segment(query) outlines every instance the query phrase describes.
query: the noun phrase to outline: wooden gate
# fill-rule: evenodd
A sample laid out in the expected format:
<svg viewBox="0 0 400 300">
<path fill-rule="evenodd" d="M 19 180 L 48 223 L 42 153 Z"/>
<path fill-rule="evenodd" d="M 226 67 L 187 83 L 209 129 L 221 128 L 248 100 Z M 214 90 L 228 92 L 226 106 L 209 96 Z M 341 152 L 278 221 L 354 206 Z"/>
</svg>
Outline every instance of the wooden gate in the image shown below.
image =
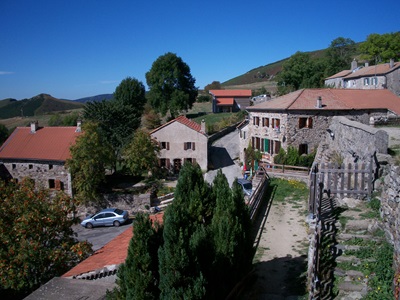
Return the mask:
<svg viewBox="0 0 400 300">
<path fill-rule="evenodd" d="M 345 197 L 366 198 L 370 199 L 373 189 L 373 183 L 375 179 L 374 174 L 374 161 L 372 157 L 368 164 L 363 163 L 361 164 L 343 164 L 339 165 L 334 163 L 314 164 L 310 173 L 310 187 L 309 208 L 309 212 L 315 215 L 316 211 L 315 212 L 317 197 L 317 188 L 321 183 L 323 186 L 323 193 L 327 193 L 328 197 L 336 196 L 341 198 Z"/>
</svg>

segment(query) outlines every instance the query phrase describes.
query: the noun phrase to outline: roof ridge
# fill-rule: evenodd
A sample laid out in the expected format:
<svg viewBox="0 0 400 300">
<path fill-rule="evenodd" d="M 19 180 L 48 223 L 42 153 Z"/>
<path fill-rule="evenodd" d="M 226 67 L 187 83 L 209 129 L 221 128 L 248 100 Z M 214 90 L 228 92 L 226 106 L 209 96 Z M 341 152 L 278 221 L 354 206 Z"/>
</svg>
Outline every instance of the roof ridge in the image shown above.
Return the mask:
<svg viewBox="0 0 400 300">
<path fill-rule="evenodd" d="M 297 100 L 304 92 L 306 90 L 305 88 L 300 90 L 301 92 L 298 93 L 297 97 L 295 97 L 291 103 L 285 108 L 288 109 L 297 101 Z"/>
</svg>

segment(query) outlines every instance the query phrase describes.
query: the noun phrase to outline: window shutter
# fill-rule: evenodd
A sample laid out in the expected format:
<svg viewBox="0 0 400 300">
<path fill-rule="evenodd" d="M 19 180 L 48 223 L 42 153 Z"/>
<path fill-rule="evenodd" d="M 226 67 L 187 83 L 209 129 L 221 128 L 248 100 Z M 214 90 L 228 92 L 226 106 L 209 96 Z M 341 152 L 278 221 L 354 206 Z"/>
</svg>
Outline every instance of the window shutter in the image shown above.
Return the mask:
<svg viewBox="0 0 400 300">
<path fill-rule="evenodd" d="M 166 147 L 167 150 L 170 150 L 170 146 L 168 141 L 166 144 L 167 144 Z"/>
<path fill-rule="evenodd" d="M 60 190 L 61 188 L 60 180 L 55 180 L 55 188 L 56 190 Z"/>
<path fill-rule="evenodd" d="M 184 150 L 187 150 L 187 144 L 188 143 L 184 142 Z"/>
<path fill-rule="evenodd" d="M 195 150 L 195 142 L 192 142 L 192 150 Z"/>
<path fill-rule="evenodd" d="M 170 168 L 170 159 L 166 159 L 166 164 L 167 168 Z"/>
<path fill-rule="evenodd" d="M 196 158 L 192 158 L 192 164 L 195 165 L 196 163 Z"/>
<path fill-rule="evenodd" d="M 312 128 L 313 126 L 313 120 L 310 116 L 308 119 L 308 128 Z"/>
</svg>

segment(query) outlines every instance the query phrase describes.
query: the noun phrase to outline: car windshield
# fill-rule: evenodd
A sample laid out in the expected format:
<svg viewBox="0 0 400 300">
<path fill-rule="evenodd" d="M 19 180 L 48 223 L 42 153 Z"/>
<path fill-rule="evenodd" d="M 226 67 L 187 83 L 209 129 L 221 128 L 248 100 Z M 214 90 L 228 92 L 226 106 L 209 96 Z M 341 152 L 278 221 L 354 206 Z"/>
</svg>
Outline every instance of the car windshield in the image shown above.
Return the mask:
<svg viewBox="0 0 400 300">
<path fill-rule="evenodd" d="M 124 212 L 120 209 L 115 209 L 115 211 L 114 212 L 119 215 L 122 215 L 123 213 Z"/>
<path fill-rule="evenodd" d="M 243 184 L 243 187 L 248 190 L 251 190 L 252 188 L 252 184 L 250 183 L 247 183 Z"/>
</svg>

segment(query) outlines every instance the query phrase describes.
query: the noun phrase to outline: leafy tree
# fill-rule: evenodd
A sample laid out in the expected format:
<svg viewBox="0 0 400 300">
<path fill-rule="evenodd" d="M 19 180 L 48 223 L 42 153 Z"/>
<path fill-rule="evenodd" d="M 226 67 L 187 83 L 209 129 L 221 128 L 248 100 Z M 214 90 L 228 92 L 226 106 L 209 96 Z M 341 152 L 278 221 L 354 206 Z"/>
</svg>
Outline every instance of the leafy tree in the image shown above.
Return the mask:
<svg viewBox="0 0 400 300">
<path fill-rule="evenodd" d="M 111 164 L 114 160 L 114 154 L 111 147 L 102 139 L 98 124 L 91 122 L 83 124 L 83 134 L 77 138 L 76 144 L 70 148 L 72 158 L 67 160 L 66 165 L 69 169 L 72 175 L 72 180 L 73 186 L 78 196 L 87 201 L 94 200 L 98 197 L 98 189 L 101 183 L 105 182 L 105 170 L 106 166 Z"/>
<path fill-rule="evenodd" d="M 136 79 L 128 77 L 122 81 L 115 91 L 113 100 L 97 102 L 88 102 L 85 107 L 84 112 L 84 118 L 98 123 L 100 127 L 100 134 L 112 148 L 116 154 L 115 158 L 119 160 L 121 150 L 131 139 L 135 130 L 141 125 L 141 118 L 144 108 L 146 102 L 144 85 Z M 114 166 L 116 165 L 116 160 Z"/>
<path fill-rule="evenodd" d="M 80 261 L 88 256 L 91 251 L 91 246 L 86 242 L 79 242 L 74 238 L 71 227 L 77 220 L 70 217 L 74 212 L 75 207 L 72 199 L 62 192 L 56 193 L 51 198 L 48 190 L 35 188 L 34 182 L 27 178 L 19 183 L 11 182 L 7 184 L 0 180 L 0 275 L 0 289 L 3 296 L 7 295 L 17 298 L 31 292 L 39 286 L 54 277 L 62 275 Z"/>
<path fill-rule="evenodd" d="M 220 82 L 218 81 L 213 81 L 212 83 L 205 86 L 204 89 L 208 94 L 209 90 L 218 90 L 223 89 Z"/>
<path fill-rule="evenodd" d="M 159 147 L 157 142 L 151 139 L 150 135 L 142 130 L 137 130 L 133 139 L 127 146 L 124 150 L 124 157 L 125 163 L 128 169 L 135 175 L 141 175 L 145 171 L 155 171 L 158 165 L 158 157 Z"/>
<path fill-rule="evenodd" d="M 199 165 L 194 166 L 189 163 L 185 163 L 181 170 L 174 197 L 174 201 L 167 209 L 164 216 L 164 233 L 163 231 L 164 244 L 159 251 L 160 288 L 161 292 L 160 299 L 204 299 L 206 291 L 206 279 L 203 273 L 207 273 L 206 266 L 202 265 L 201 262 L 207 261 L 206 256 L 211 252 L 203 250 L 210 248 L 205 226 L 210 221 L 212 210 L 210 206 L 210 188 L 203 178 Z"/>
<path fill-rule="evenodd" d="M 370 61 L 370 63 L 375 64 L 381 61 L 384 62 L 388 62 L 391 58 L 396 60 L 400 58 L 400 31 L 396 32 L 379 35 L 380 34 L 370 34 L 365 42 L 360 45 L 359 49 L 363 55 L 362 57 Z"/>
<path fill-rule="evenodd" d="M 161 119 L 159 115 L 159 114 L 154 111 L 149 104 L 145 104 L 145 109 L 143 117 L 143 125 L 146 129 L 151 130 L 157 128 L 161 125 Z"/>
<path fill-rule="evenodd" d="M 199 90 L 195 86 L 195 80 L 191 75 L 189 66 L 179 57 L 175 54 L 169 52 L 159 57 L 153 64 L 150 70 L 146 74 L 146 80 L 149 87 L 148 98 L 150 103 L 155 110 L 165 116 L 169 110 L 172 117 L 177 116 L 180 111 L 190 109 L 195 101 Z"/>
<path fill-rule="evenodd" d="M 125 262 L 119 269 L 117 283 L 118 287 L 114 299 L 159 299 L 160 292 L 158 288 L 159 277 L 158 268 L 158 258 L 157 253 L 162 241 L 162 231 L 157 224 L 152 224 L 147 214 L 139 213 L 135 219 L 135 226 L 132 228 L 134 233 L 129 245 L 127 258 Z"/>
<path fill-rule="evenodd" d="M 61 114 L 57 113 L 51 116 L 48 122 L 48 125 L 51 126 L 75 126 L 79 117 L 79 113 L 78 112 L 74 112 L 70 114 L 66 114 L 63 118 Z"/>
<path fill-rule="evenodd" d="M 251 232 L 251 222 L 248 210 L 244 200 L 243 193 L 241 187 L 235 182 L 231 190 L 224 174 L 219 170 L 213 182 L 213 193 L 216 199 L 216 207 L 212 222 L 212 232 L 215 248 L 215 256 L 211 282 L 215 285 L 211 289 L 214 293 L 213 298 L 220 299 L 225 298 L 239 280 L 250 271 L 251 267 L 253 254 Z"/>
<path fill-rule="evenodd" d="M 60 114 L 59 113 L 55 113 L 57 114 L 52 115 L 49 120 L 48 122 L 48 126 L 54 127 L 55 126 L 61 126 L 62 124 L 62 118 Z"/>
<path fill-rule="evenodd" d="M 327 51 L 326 55 L 327 57 L 326 76 L 330 76 L 339 72 L 343 70 L 348 69 L 353 58 L 356 52 L 356 45 L 354 41 L 349 38 L 339 37 L 332 41 Z"/>
<path fill-rule="evenodd" d="M 6 126 L 2 124 L 0 124 L 0 146 L 4 143 L 9 136 L 9 132 Z"/>
<path fill-rule="evenodd" d="M 197 98 L 197 102 L 201 103 L 206 102 L 210 102 L 212 99 L 210 95 L 203 95 L 205 94 L 198 96 Z"/>
</svg>

